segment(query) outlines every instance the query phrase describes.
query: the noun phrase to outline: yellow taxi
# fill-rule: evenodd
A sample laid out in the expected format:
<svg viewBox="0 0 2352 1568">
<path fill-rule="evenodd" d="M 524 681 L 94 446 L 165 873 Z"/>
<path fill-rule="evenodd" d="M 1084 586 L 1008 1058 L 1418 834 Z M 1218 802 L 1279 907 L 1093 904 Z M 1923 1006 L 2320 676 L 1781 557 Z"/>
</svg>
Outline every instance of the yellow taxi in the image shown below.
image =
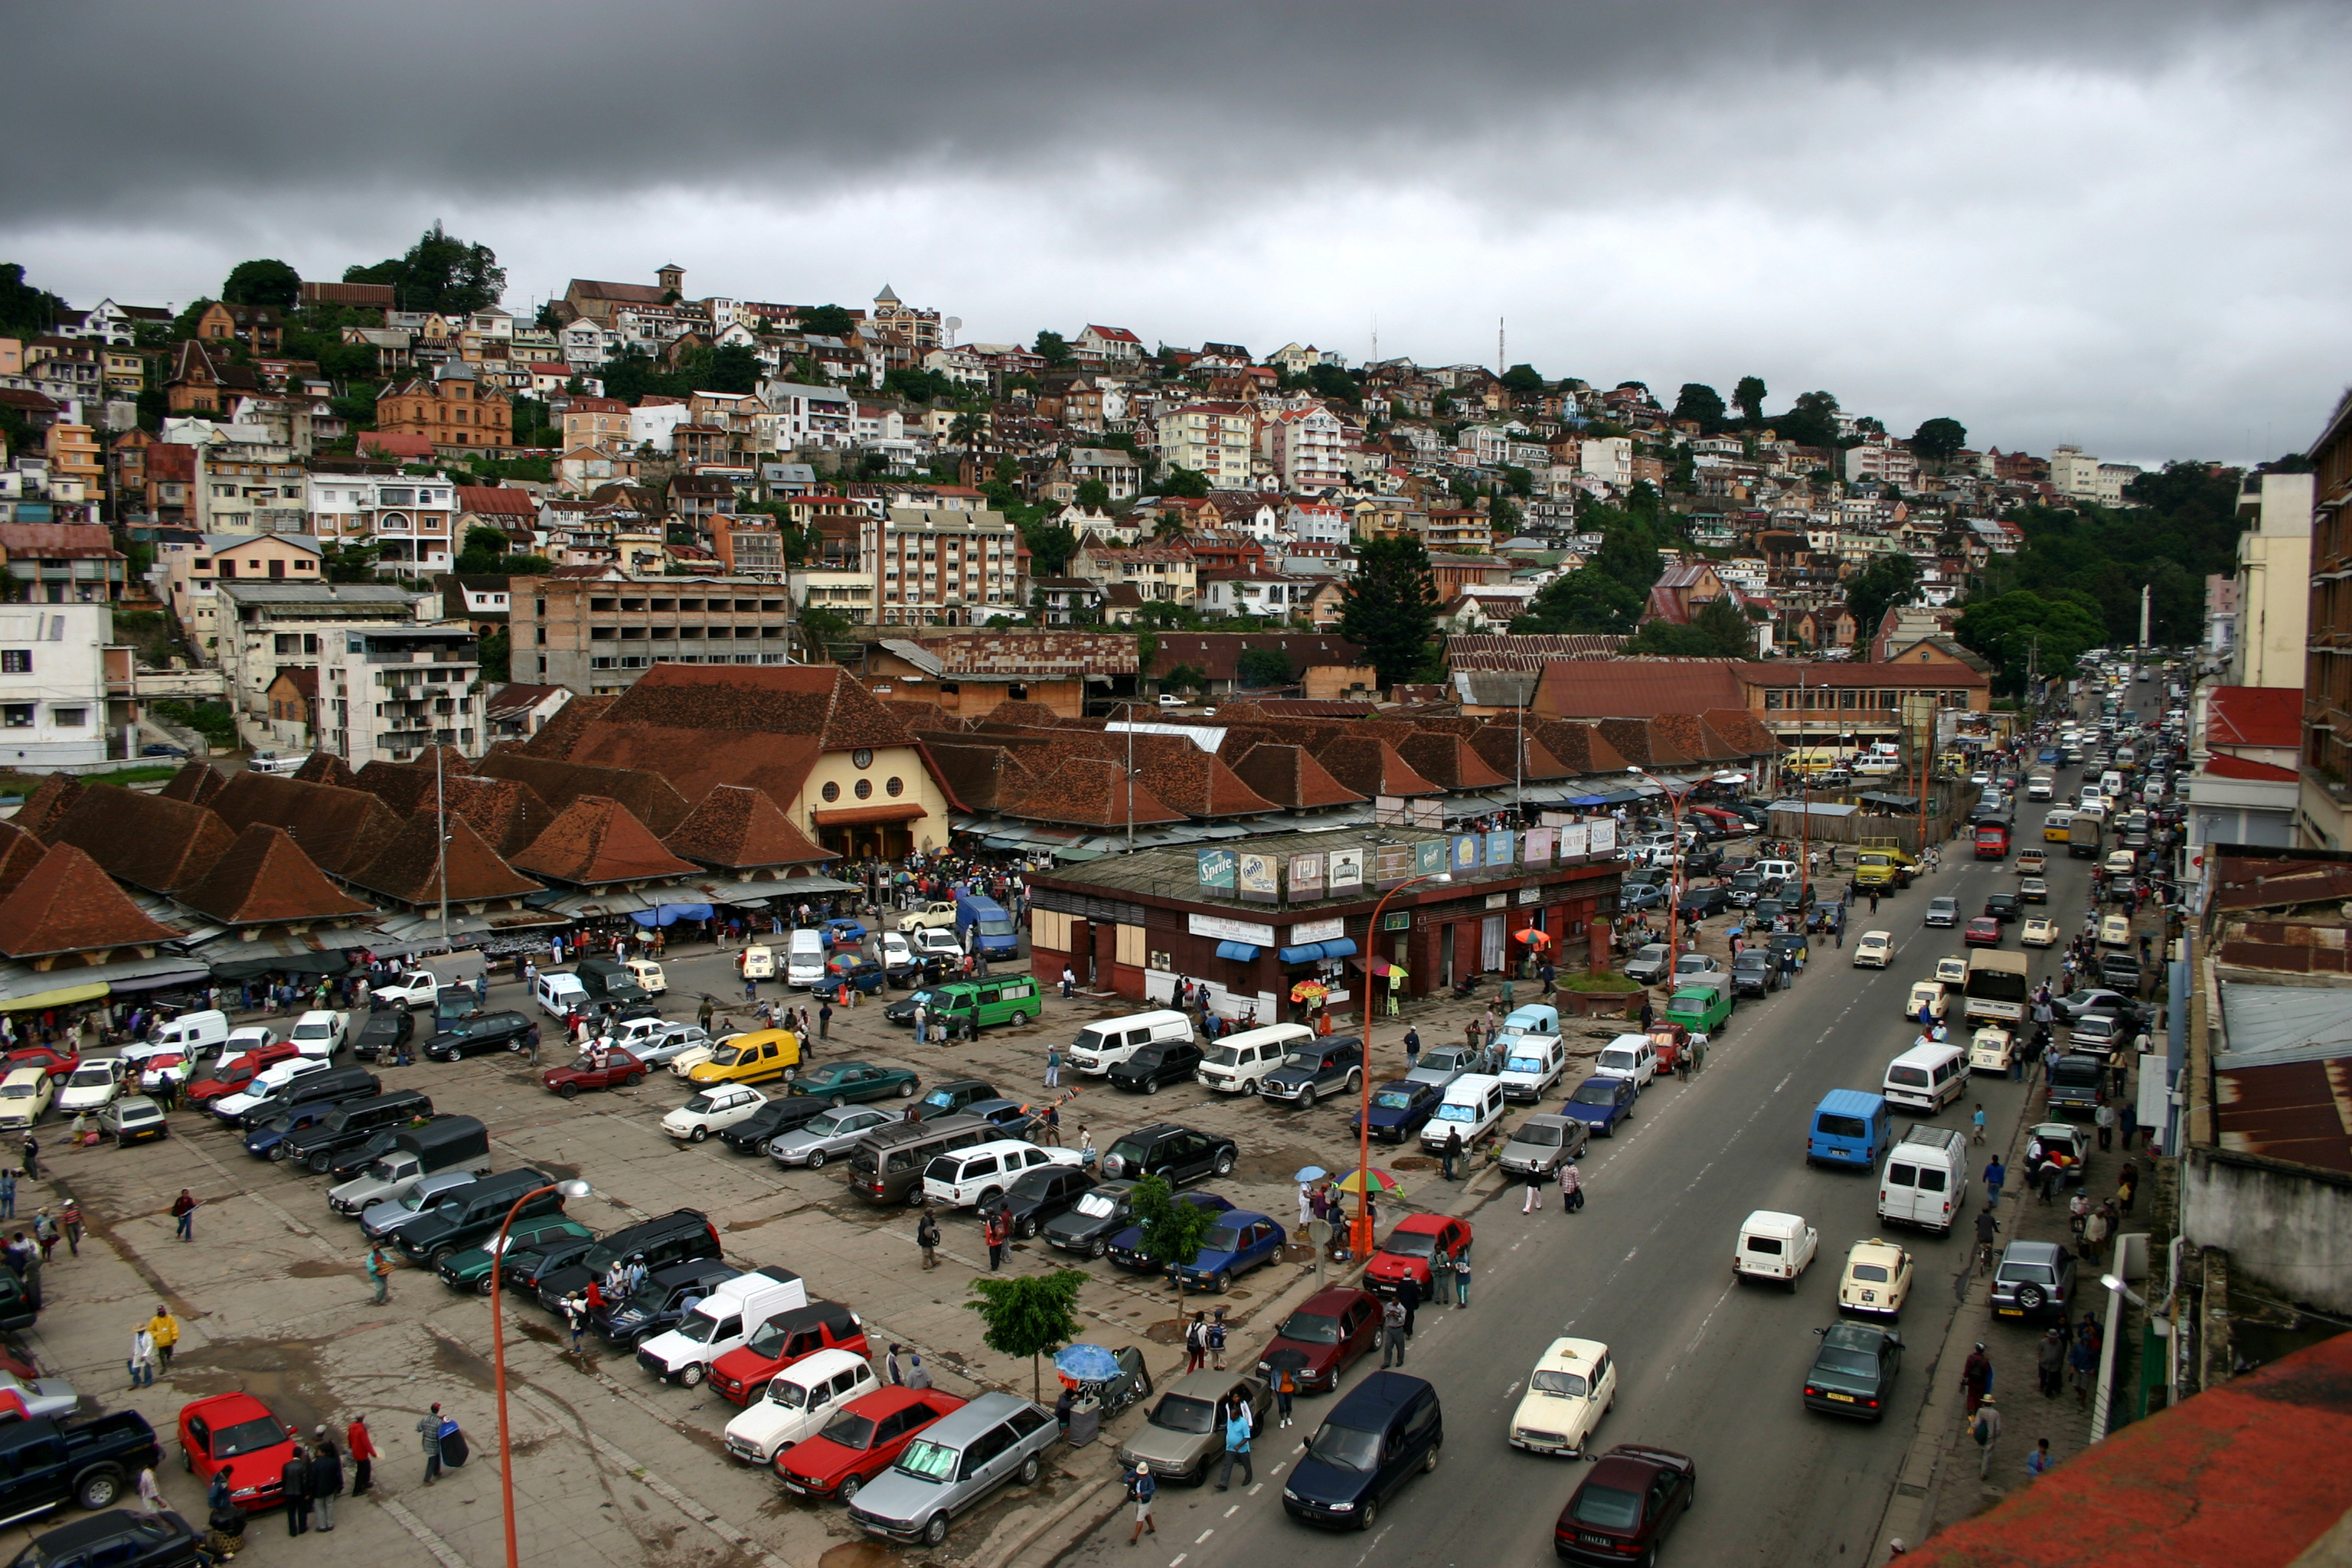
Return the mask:
<svg viewBox="0 0 2352 1568">
<path fill-rule="evenodd" d="M 2110 914 L 2101 920 L 2096 937 L 2099 946 L 2124 949 L 2130 948 L 2133 941 L 2130 921 L 2121 914 Z"/>
<path fill-rule="evenodd" d="M 1890 1319 L 1897 1318 L 1912 1286 L 1915 1269 L 1912 1256 L 1905 1249 L 1878 1238 L 1856 1242 L 1850 1251 L 1839 1287 L 1839 1307 L 1843 1312 L 1881 1316 Z"/>
<path fill-rule="evenodd" d="M 769 1029 L 731 1036 L 717 1043 L 709 1058 L 690 1069 L 687 1079 L 694 1084 L 747 1083 L 779 1078 L 798 1067 L 800 1060 L 799 1040 L 793 1031 Z"/>
<path fill-rule="evenodd" d="M 2070 840 L 2071 825 L 2076 813 L 2072 810 L 2053 810 L 2046 815 L 2042 823 L 2042 837 L 2045 842 L 2066 843 Z"/>
</svg>

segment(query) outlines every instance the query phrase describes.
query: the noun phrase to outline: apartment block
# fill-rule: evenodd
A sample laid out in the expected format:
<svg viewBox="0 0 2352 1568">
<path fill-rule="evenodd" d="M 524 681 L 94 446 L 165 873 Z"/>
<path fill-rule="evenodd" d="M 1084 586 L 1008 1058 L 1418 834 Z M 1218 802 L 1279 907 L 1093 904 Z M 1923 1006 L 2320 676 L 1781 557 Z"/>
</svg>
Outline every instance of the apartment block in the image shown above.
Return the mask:
<svg viewBox="0 0 2352 1568">
<path fill-rule="evenodd" d="M 1017 530 L 999 513 L 981 507 L 891 507 L 878 520 L 869 515 L 858 521 L 858 565 L 874 578 L 879 625 L 983 625 L 992 614 L 1018 616 L 1027 602 L 1024 559 Z"/>
<path fill-rule="evenodd" d="M 1253 449 L 1253 421 L 1244 406 L 1237 403 L 1192 403 L 1162 415 L 1158 423 L 1159 449 L 1165 463 L 1204 474 L 1212 488 L 1242 489 L 1249 483 Z"/>
<path fill-rule="evenodd" d="M 329 633 L 319 663 L 320 733 L 326 746 L 357 767 L 373 759 L 404 763 L 430 745 L 452 746 L 469 756 L 480 756 L 485 744 L 484 693 L 477 637 L 468 626 L 355 625 Z"/>
<path fill-rule="evenodd" d="M 786 665 L 791 610 L 782 584 L 751 578 L 694 577 L 660 578 L 642 583 L 555 577 L 516 579 L 510 612 L 513 675 L 519 679 L 562 685 L 583 695 L 614 694 L 625 689 L 656 663 Z"/>
</svg>

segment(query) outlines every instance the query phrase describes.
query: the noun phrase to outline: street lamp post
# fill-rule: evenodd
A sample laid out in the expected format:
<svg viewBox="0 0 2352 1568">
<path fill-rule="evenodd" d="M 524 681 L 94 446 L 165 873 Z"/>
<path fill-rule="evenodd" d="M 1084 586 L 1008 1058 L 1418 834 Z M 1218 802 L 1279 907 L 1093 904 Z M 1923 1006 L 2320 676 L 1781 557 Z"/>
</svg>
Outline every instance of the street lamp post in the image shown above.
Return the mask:
<svg viewBox="0 0 2352 1568">
<path fill-rule="evenodd" d="M 492 1245 L 490 1308 L 493 1322 L 495 1387 L 498 1411 L 500 1479 L 507 1568 L 520 1568 L 515 1524 L 502 1306 L 503 1256 L 510 1226 L 525 1204 L 553 1191 L 569 1199 L 585 1198 L 592 1190 L 586 1182 L 573 1179 L 543 1185 L 521 1195 L 509 1208 Z"/>
<path fill-rule="evenodd" d="M 1373 1246 L 1369 1198 L 1370 1180 L 1369 1151 L 1374 982 L 1372 963 L 1376 955 L 1383 911 L 1390 900 L 1408 888 L 1423 882 L 1451 881 L 1451 872 L 1438 872 L 1411 879 L 1384 892 L 1377 903 L 1368 926 L 1363 958 L 1364 990 L 1362 1008 L 1364 1059 L 1359 1123 L 1359 1209 L 1351 1228 L 1351 1252 L 1359 1259 L 1368 1257 Z"/>
<path fill-rule="evenodd" d="M 1680 896 L 1683 889 L 1684 877 L 1679 870 L 1669 882 L 1670 895 L 1668 902 L 1669 994 L 1672 994 L 1672 979 L 1678 956 L 1678 921 Z M 1640 767 L 1632 765 L 1627 771 L 1655 784 L 1665 796 L 1674 826 L 1674 852 L 1679 852 L 1680 807 L 1678 800 L 1665 784 Z M 1688 858 L 1685 854 L 1683 865 L 1687 868 Z"/>
</svg>

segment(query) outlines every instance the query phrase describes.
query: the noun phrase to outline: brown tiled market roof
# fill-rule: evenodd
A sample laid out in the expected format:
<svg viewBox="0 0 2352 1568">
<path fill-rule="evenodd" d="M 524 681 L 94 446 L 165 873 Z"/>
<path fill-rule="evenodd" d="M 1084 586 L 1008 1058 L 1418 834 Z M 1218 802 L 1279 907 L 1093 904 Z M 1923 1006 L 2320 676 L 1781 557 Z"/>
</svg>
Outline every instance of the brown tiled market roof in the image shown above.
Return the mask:
<svg viewBox="0 0 2352 1568">
<path fill-rule="evenodd" d="M 150 919 L 87 853 L 68 844 L 52 847 L 0 904 L 0 952 L 19 960 L 55 954 L 154 944 L 176 939 L 182 934 Z"/>
<path fill-rule="evenodd" d="M 1538 741 L 1575 775 L 1623 773 L 1628 762 L 1593 724 L 1580 721 L 1545 720 L 1529 725 Z"/>
<path fill-rule="evenodd" d="M 668 851 L 690 860 L 726 870 L 824 861 L 837 858 L 814 845 L 763 792 L 741 786 L 723 785 L 711 789 L 680 826 L 663 841 Z"/>
<path fill-rule="evenodd" d="M 508 778 L 443 773 L 437 779 L 433 772 L 376 760 L 366 763 L 356 777 L 356 786 L 376 797 L 398 817 L 418 810 L 446 809 L 466 818 L 501 855 L 509 856 L 534 841 L 556 815 L 529 784 Z"/>
<path fill-rule="evenodd" d="M 1232 764 L 1235 774 L 1257 795 L 1288 809 L 1304 809 L 1356 803 L 1367 798 L 1341 784 L 1303 747 L 1260 742 L 1252 746 Z"/>
<path fill-rule="evenodd" d="M 442 895 L 436 863 L 441 816 L 428 810 L 411 816 L 402 825 L 397 837 L 363 868 L 344 878 L 357 886 L 415 908 L 437 904 Z M 542 889 L 542 885 L 508 867 L 464 818 L 450 813 L 447 821 L 446 870 L 447 896 L 452 904 L 518 898 Z"/>
<path fill-rule="evenodd" d="M 12 819 L 16 825 L 47 842 L 53 841 L 56 825 L 86 787 L 79 781 L 62 773 L 52 773 L 46 776 L 19 807 Z"/>
<path fill-rule="evenodd" d="M 12 824 L 0 821 L 0 899 L 4 899 L 40 861 L 48 848 L 35 837 Z"/>
<path fill-rule="evenodd" d="M 675 731 L 770 731 L 813 738 L 827 750 L 908 744 L 910 736 L 904 722 L 845 669 L 833 666 L 696 666 L 656 664 L 605 710 L 597 726 L 646 726 Z"/>
<path fill-rule="evenodd" d="M 1595 727 L 1630 763 L 1652 768 L 1686 766 L 1694 761 L 1654 728 L 1648 719 L 1605 719 L 1598 721 Z"/>
<path fill-rule="evenodd" d="M 668 851 L 623 804 L 606 797 L 583 795 L 565 807 L 530 847 L 511 860 L 515 869 L 584 887 L 690 874 L 698 868 Z"/>
<path fill-rule="evenodd" d="M 1695 713 L 1678 713 L 1657 714 L 1651 721 L 1654 733 L 1662 735 L 1676 749 L 1694 761 L 1727 763 L 1742 759 L 1743 753 L 1732 747 Z"/>
<path fill-rule="evenodd" d="M 589 724 L 602 716 L 617 699 L 610 695 L 574 696 L 519 747 L 525 754 L 557 759 L 568 757 Z"/>
<path fill-rule="evenodd" d="M 1708 709 L 1699 716 L 1744 758 L 1771 756 L 1783 749 L 1769 729 L 1752 710 L 1745 708 Z"/>
<path fill-rule="evenodd" d="M 1142 777 L 1130 779 L 1122 763 L 1098 758 L 1071 757 L 1062 761 L 1022 795 L 999 809 L 1027 820 L 1108 827 L 1186 821 L 1186 814 L 1160 801 Z"/>
<path fill-rule="evenodd" d="M 1498 775 L 1507 779 L 1517 776 L 1525 780 L 1556 780 L 1571 776 L 1571 771 L 1542 744 L 1534 723 L 1528 724 L 1523 731 L 1517 724 L 1499 722 L 1479 725 L 1468 743 Z M 1518 744 L 1524 736 L 1524 748 Z"/>
<path fill-rule="evenodd" d="M 331 874 L 346 877 L 378 855 L 400 831 L 402 818 L 375 795 L 360 790 L 247 771 L 236 773 L 211 801 L 211 809 L 236 834 L 258 823 L 285 829 L 312 863 Z"/>
<path fill-rule="evenodd" d="M 373 912 L 372 907 L 338 890 L 284 829 L 257 822 L 243 830 L 205 879 L 180 895 L 180 901 L 226 925 L 236 926 L 316 920 Z"/>
<path fill-rule="evenodd" d="M 1487 789 L 1512 782 L 1508 773 L 1496 773 L 1461 736 L 1424 731 L 1409 735 L 1397 749 L 1399 754 L 1415 772 L 1449 790 L 1470 791 Z"/>
<path fill-rule="evenodd" d="M 79 847 L 115 878 L 152 892 L 174 894 L 199 882 L 228 847 L 235 835 L 211 809 L 99 782 L 87 784 L 57 826 L 54 841 Z"/>
<path fill-rule="evenodd" d="M 483 759 L 480 764 L 484 776 L 526 784 L 558 816 L 579 798 L 595 796 L 618 802 L 656 836 L 672 832 L 684 821 L 690 808 L 688 799 L 670 780 L 692 778 L 698 771 L 694 752 L 681 748 L 673 753 L 674 763 L 658 772 L 651 770 L 663 761 L 656 750 L 642 766 L 602 766 L 508 753 Z M 676 742 L 682 748 L 691 742 L 682 736 Z"/>
<path fill-rule="evenodd" d="M 356 780 L 351 766 L 338 754 L 324 751 L 312 752 L 292 777 L 301 782 L 351 788 Z"/>
<path fill-rule="evenodd" d="M 1054 710 L 1042 704 L 1025 701 L 1005 700 L 985 715 L 985 721 L 991 724 L 1054 727 L 1059 724 L 1061 718 Z"/>
<path fill-rule="evenodd" d="M 1412 770 L 1389 742 L 1368 736 L 1346 735 L 1330 740 L 1315 751 L 1315 758 L 1342 785 L 1366 796 L 1388 795 L 1394 796 L 1443 794 L 1443 788 Z"/>
<path fill-rule="evenodd" d="M 1036 781 L 1016 751 L 1003 745 L 964 743 L 972 738 L 947 731 L 924 735 L 929 753 L 940 774 L 958 799 L 975 811 L 1003 810 L 1008 802 L 1024 795 Z"/>
<path fill-rule="evenodd" d="M 163 796 L 200 805 L 206 805 L 226 784 L 226 779 L 208 763 L 192 758 L 156 793 Z"/>
</svg>

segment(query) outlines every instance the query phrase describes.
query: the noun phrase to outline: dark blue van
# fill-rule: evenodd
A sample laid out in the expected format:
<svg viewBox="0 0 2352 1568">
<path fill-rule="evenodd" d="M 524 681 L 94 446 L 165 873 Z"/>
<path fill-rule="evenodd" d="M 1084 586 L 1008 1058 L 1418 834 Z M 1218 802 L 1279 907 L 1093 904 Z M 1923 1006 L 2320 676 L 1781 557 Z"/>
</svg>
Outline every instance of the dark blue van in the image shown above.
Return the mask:
<svg viewBox="0 0 2352 1568">
<path fill-rule="evenodd" d="M 1298 1459 L 1282 1491 L 1286 1513 L 1303 1522 L 1333 1528 L 1372 1529 L 1382 1506 L 1414 1475 L 1436 1469 L 1444 1436 L 1438 1394 L 1428 1382 L 1399 1371 L 1381 1370 L 1369 1375 L 1338 1403 Z"/>
<path fill-rule="evenodd" d="M 1817 1163 L 1874 1171 L 1880 1157 L 1892 1142 L 1891 1117 L 1885 1100 L 1879 1094 L 1838 1089 L 1825 1095 L 1813 1114 L 1808 1133 L 1806 1159 L 1809 1165 Z"/>
</svg>

